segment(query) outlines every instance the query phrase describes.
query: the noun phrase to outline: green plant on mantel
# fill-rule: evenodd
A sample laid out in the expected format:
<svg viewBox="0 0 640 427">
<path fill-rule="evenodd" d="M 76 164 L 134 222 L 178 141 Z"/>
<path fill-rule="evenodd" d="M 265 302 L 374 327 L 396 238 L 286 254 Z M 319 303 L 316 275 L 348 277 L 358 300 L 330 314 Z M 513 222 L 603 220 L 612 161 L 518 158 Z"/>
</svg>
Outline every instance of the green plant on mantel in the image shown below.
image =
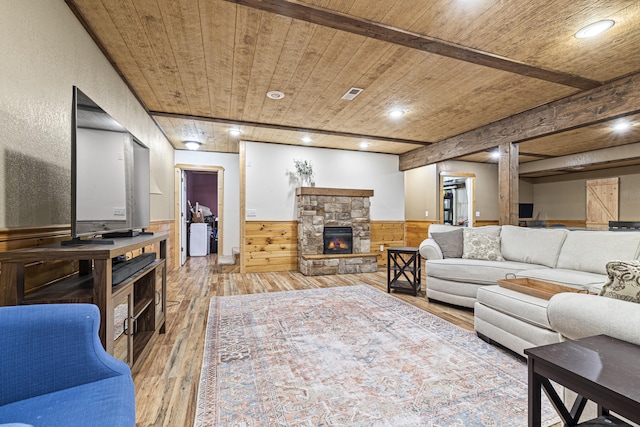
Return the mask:
<svg viewBox="0 0 640 427">
<path fill-rule="evenodd" d="M 315 186 L 315 183 L 313 173 L 313 168 L 311 162 L 305 160 L 301 160 L 293 159 L 296 170 L 296 174 L 301 182 L 301 186 Z"/>
</svg>

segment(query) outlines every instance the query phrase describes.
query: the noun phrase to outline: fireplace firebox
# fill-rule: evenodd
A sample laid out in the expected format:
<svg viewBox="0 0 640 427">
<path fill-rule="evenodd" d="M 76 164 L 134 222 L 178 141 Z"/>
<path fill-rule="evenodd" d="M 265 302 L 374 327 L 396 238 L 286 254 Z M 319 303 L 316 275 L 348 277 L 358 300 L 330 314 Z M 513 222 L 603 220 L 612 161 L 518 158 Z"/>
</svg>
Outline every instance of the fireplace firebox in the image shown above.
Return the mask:
<svg viewBox="0 0 640 427">
<path fill-rule="evenodd" d="M 352 227 L 324 227 L 323 235 L 324 241 L 323 254 L 351 254 L 353 249 L 352 241 L 353 241 Z"/>
</svg>

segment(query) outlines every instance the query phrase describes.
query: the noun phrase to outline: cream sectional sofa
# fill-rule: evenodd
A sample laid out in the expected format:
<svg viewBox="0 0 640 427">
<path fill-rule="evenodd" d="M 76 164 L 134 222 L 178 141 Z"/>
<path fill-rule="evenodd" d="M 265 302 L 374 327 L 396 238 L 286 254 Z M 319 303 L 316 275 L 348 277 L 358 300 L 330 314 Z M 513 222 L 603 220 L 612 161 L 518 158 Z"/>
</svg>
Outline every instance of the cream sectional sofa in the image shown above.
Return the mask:
<svg viewBox="0 0 640 427">
<path fill-rule="evenodd" d="M 500 251 L 504 260 L 494 261 L 479 259 L 445 258 L 441 248 L 432 237 L 433 233 L 453 231 L 456 227 L 434 224 L 429 227 L 429 236 L 420 246 L 420 253 L 426 260 L 427 299 L 474 308 L 475 329 L 479 336 L 499 344 L 521 355 L 525 348 L 558 342 L 563 339 L 563 333 L 572 338 L 570 330 L 559 330 L 558 326 L 550 323 L 548 312 L 549 301 L 497 286 L 497 280 L 509 276 L 535 278 L 597 293 L 607 280 L 606 263 L 612 260 L 635 260 L 640 254 L 640 232 L 589 231 L 558 228 L 528 228 L 505 225 L 474 228 L 466 231 L 489 234 L 500 238 Z"/>
</svg>

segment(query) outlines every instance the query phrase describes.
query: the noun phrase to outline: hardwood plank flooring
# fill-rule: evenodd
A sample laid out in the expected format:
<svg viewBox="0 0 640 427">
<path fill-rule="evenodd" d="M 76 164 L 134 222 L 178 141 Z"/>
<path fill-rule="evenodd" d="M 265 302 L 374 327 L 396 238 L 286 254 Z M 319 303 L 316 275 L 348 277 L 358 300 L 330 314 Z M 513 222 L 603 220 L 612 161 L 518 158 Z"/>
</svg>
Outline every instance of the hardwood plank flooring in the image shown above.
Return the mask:
<svg viewBox="0 0 640 427">
<path fill-rule="evenodd" d="M 205 330 L 210 297 L 331 287 L 368 284 L 386 292 L 386 269 L 381 269 L 375 273 L 329 276 L 306 276 L 294 271 L 267 273 L 217 273 L 217 263 L 215 254 L 204 257 L 190 257 L 185 265 L 169 273 L 167 285 L 167 313 L 166 334 L 158 336 L 142 364 L 137 366 L 133 375 L 136 389 L 137 413 L 137 426 L 193 426 L 204 343 Z M 473 313 L 469 310 L 455 308 L 444 304 L 430 303 L 424 298 L 424 286 L 417 297 L 406 294 L 391 294 L 409 303 L 432 313 L 468 330 L 473 330 Z"/>
</svg>

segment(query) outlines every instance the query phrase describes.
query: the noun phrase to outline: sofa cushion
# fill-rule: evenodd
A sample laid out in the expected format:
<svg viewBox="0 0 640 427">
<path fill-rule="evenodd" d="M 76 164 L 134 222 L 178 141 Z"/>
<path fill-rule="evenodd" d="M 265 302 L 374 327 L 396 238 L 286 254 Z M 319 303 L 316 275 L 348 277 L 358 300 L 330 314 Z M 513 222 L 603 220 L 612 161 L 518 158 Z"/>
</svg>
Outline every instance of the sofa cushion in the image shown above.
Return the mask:
<svg viewBox="0 0 640 427">
<path fill-rule="evenodd" d="M 633 260 L 638 258 L 638 251 L 640 247 L 640 232 L 581 231 L 570 231 L 567 236 L 561 250 L 556 267 L 562 269 L 575 270 L 602 274 L 606 274 L 606 264 L 613 260 Z"/>
<path fill-rule="evenodd" d="M 494 225 L 477 227 L 469 227 L 455 226 L 447 224 L 431 224 L 428 229 L 428 237 L 432 237 L 432 233 L 442 232 L 446 232 L 458 229 L 463 229 L 472 230 L 475 232 L 496 236 L 499 236 L 501 231 L 501 226 Z"/>
<path fill-rule="evenodd" d="M 565 229 L 544 229 L 519 227 L 508 225 L 503 226 L 500 236 L 502 256 L 507 260 L 536 264 L 544 265 L 548 267 L 555 267 L 563 244 L 569 231 Z"/>
<path fill-rule="evenodd" d="M 427 260 L 426 267 L 427 276 L 440 278 L 458 282 L 488 285 L 495 285 L 498 279 L 504 279 L 507 274 L 513 274 L 520 271 L 532 269 L 534 265 L 509 261 L 492 261 L 458 258 L 450 258 L 438 260 Z M 540 266 L 534 266 L 543 269 L 548 267 Z M 427 277 L 427 288 L 429 285 Z"/>
<path fill-rule="evenodd" d="M 640 303 L 640 261 L 613 261 L 608 263 L 606 267 L 608 276 L 608 281 L 603 287 L 600 294 L 602 296 L 636 303 Z"/>
<path fill-rule="evenodd" d="M 500 248 L 500 237 L 481 233 L 478 233 L 471 230 L 465 229 L 463 235 L 463 252 L 462 257 L 466 259 L 473 259 L 495 261 L 503 261 L 503 259 Z"/>
<path fill-rule="evenodd" d="M 444 233 L 448 231 L 463 229 L 466 230 L 472 230 L 478 233 L 487 234 L 494 236 L 499 236 L 503 226 L 497 225 L 485 225 L 481 227 L 464 227 L 459 225 L 443 224 L 431 224 L 429 227 L 428 236 L 426 236 L 430 238 L 432 233 Z"/>
<path fill-rule="evenodd" d="M 449 232 L 458 229 L 462 229 L 462 227 L 450 225 L 448 224 L 431 224 L 428 228 L 428 237 L 432 237 L 433 232 L 434 233 L 440 233 Z"/>
<path fill-rule="evenodd" d="M 130 376 L 122 375 L 113 377 L 11 403 L 0 407 L 0 423 L 17 422 L 45 426 L 94 426 L 98 427 L 129 426 L 133 427 L 135 423 L 135 395 L 133 383 Z"/>
<path fill-rule="evenodd" d="M 547 317 L 547 312 L 548 300 L 532 296 L 496 285 L 479 288 L 477 292 L 477 299 L 478 303 L 533 325 L 547 329 L 552 330 Z"/>
<path fill-rule="evenodd" d="M 452 231 L 432 233 L 432 237 L 440 247 L 444 258 L 461 258 L 463 253 L 463 228 L 459 228 Z"/>
<path fill-rule="evenodd" d="M 492 225 L 488 225 L 490 226 L 485 226 L 469 228 L 466 228 L 466 230 L 470 230 L 474 232 L 474 233 L 478 233 L 493 236 L 500 236 L 502 226 Z"/>
<path fill-rule="evenodd" d="M 515 274 L 517 277 L 530 278 L 572 287 L 579 289 L 584 289 L 593 292 L 598 292 L 604 283 L 606 282 L 607 276 L 599 274 L 573 270 L 561 269 L 534 269 L 521 271 Z"/>
</svg>

